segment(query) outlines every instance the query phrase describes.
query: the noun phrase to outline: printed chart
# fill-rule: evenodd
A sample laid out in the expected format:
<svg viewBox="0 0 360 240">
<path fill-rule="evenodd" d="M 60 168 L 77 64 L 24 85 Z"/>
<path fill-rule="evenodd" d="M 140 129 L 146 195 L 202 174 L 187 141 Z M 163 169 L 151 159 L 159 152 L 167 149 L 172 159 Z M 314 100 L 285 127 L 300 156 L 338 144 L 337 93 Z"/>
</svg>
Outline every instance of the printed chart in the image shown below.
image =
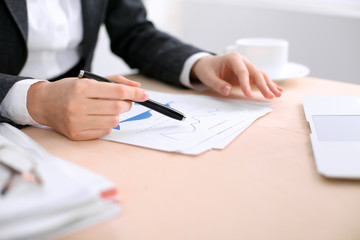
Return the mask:
<svg viewBox="0 0 360 240">
<path fill-rule="evenodd" d="M 169 94 L 151 91 L 149 94 L 152 99 L 183 112 L 186 116 L 186 120 L 182 121 L 177 121 L 136 103 L 129 112 L 120 115 L 120 121 L 118 126 L 113 129 L 112 133 L 103 139 L 114 141 L 160 150 L 188 154 L 198 154 L 211 149 L 222 149 L 234 139 L 239 134 L 258 118 L 273 110 L 268 104 L 229 99 L 220 99 L 206 96 L 194 95 Z"/>
</svg>

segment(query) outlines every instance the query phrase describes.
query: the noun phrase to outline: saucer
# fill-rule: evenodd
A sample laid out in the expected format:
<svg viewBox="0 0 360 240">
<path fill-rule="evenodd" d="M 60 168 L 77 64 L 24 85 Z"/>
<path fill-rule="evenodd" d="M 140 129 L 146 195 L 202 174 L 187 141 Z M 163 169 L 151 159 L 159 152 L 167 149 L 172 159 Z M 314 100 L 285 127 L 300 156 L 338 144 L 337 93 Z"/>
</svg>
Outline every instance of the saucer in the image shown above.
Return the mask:
<svg viewBox="0 0 360 240">
<path fill-rule="evenodd" d="M 291 62 L 287 62 L 283 68 L 279 71 L 271 73 L 272 72 L 267 72 L 268 76 L 275 81 L 282 81 L 293 78 L 298 78 L 307 76 L 310 72 L 310 70 L 307 66 L 300 64 Z"/>
</svg>

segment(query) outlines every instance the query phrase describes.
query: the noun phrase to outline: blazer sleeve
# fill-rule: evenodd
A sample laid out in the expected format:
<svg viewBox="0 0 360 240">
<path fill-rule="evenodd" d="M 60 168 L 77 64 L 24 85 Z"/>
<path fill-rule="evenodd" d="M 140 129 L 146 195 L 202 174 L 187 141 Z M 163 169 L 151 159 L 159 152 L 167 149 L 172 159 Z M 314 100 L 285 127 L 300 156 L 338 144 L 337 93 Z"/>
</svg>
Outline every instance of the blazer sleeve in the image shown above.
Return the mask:
<svg viewBox="0 0 360 240">
<path fill-rule="evenodd" d="M 130 67 L 139 69 L 141 73 L 171 84 L 182 86 L 179 81 L 181 72 L 186 59 L 192 55 L 199 52 L 203 52 L 203 50 L 182 42 L 179 40 L 167 34 L 156 29 L 152 23 L 146 19 L 146 11 L 144 6 L 140 0 L 109 0 L 105 20 L 105 24 L 110 38 L 112 51 L 123 59 L 128 63 Z"/>
<path fill-rule="evenodd" d="M 4 74 L 0 73 L 0 82 L 1 80 L 0 89 L 0 102 L 1 104 L 8 92 L 14 84 L 18 81 L 26 79 L 29 79 L 29 77 L 14 76 L 12 75 Z M 5 117 L 0 114 L 0 122 L 7 122 L 15 125 L 10 119 L 9 119 Z M 16 125 L 16 126 L 20 126 L 18 125 Z"/>
</svg>

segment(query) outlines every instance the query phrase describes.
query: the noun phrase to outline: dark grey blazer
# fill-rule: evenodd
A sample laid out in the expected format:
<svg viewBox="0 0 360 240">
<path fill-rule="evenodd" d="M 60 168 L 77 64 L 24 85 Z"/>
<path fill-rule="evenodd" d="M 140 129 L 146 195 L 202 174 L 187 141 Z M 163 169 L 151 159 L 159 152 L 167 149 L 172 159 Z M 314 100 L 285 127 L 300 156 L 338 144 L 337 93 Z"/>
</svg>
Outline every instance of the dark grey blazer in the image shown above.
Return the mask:
<svg viewBox="0 0 360 240">
<path fill-rule="evenodd" d="M 99 31 L 101 24 L 105 24 L 107 30 L 111 41 L 111 48 L 113 52 L 122 58 L 133 68 L 138 68 L 142 73 L 166 82 L 180 86 L 179 77 L 184 63 L 187 58 L 193 54 L 202 51 L 192 46 L 185 44 L 174 38 L 166 34 L 155 29 L 152 23 L 146 19 L 146 10 L 140 0 L 81 0 L 82 4 L 82 9 L 84 34 L 84 38 L 80 46 L 81 62 L 76 68 L 81 69 L 90 70 L 91 63 Z M 27 56 L 27 43 L 28 26 L 27 19 L 26 0 L 0 0 L 0 7 L 0 101 L 2 101 L 11 87 L 15 82 L 25 78 L 31 78 L 31 76 L 18 76 L 18 75 L 25 63 Z M 10 121 L 0 115 L 0 122 Z"/>
</svg>

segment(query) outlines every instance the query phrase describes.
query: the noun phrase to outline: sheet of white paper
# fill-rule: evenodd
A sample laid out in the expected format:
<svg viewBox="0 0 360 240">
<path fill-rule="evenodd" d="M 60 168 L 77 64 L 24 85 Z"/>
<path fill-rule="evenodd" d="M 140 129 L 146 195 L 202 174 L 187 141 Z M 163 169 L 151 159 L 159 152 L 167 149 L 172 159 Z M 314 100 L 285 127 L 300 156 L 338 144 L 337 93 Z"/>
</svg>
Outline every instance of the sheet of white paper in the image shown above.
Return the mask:
<svg viewBox="0 0 360 240">
<path fill-rule="evenodd" d="M 177 94 L 169 94 L 151 91 L 149 94 L 152 99 L 172 107 L 182 112 L 186 115 L 186 120 L 181 122 L 170 118 L 138 104 L 134 104 L 133 108 L 128 112 L 120 115 L 120 121 L 118 127 L 113 130 L 110 135 L 104 137 L 103 139 L 125 143 L 159 150 L 189 154 L 199 154 L 215 147 L 220 148 L 224 147 L 224 140 L 236 133 L 238 134 L 254 121 L 272 110 L 268 104 L 240 100 L 215 98 L 206 96 Z M 218 141 L 222 142 L 221 146 L 217 147 Z"/>
<path fill-rule="evenodd" d="M 29 152 L 30 155 L 34 156 L 39 174 L 43 182 L 42 186 L 38 186 L 25 181 L 21 181 L 12 187 L 6 196 L 0 196 L 0 235 L 5 239 L 36 239 L 53 237 L 54 235 L 59 236 L 95 223 L 118 213 L 121 209 L 119 205 L 109 201 L 102 200 L 99 193 L 104 190 L 112 189 L 116 186 L 104 177 L 80 167 L 70 162 L 54 157 L 25 134 L 19 130 L 5 123 L 0 124 L 0 145 L 6 144 L 11 145 L 15 145 Z M 17 156 L 15 152 L 11 159 L 15 160 Z"/>
</svg>

